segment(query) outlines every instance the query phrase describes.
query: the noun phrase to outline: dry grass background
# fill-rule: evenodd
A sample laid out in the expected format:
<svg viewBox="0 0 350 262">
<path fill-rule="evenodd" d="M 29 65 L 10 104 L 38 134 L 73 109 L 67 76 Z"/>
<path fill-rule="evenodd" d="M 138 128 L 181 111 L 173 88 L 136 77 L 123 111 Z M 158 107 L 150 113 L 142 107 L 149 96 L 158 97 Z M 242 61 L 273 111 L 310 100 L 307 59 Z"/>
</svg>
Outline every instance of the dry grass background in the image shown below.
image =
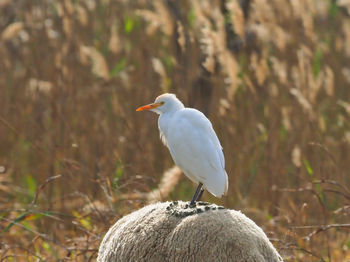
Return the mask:
<svg viewBox="0 0 350 262">
<path fill-rule="evenodd" d="M 205 193 L 204 200 L 222 204 L 229 208 L 240 209 L 262 227 L 287 261 L 350 261 L 350 175 L 350 15 L 350 2 L 345 0 L 249 0 L 135 1 L 83 0 L 46 1 L 0 0 L 0 261 L 93 261 L 100 241 L 111 223 L 120 217 L 154 200 L 189 200 L 195 187 L 188 179 L 179 177 L 178 169 L 168 171 L 162 181 L 162 174 L 174 165 L 170 156 L 159 140 L 155 114 L 135 113 L 136 107 L 150 102 L 162 92 L 174 92 L 187 105 L 201 110 L 211 119 L 224 148 L 230 183 L 229 196 L 219 200 Z"/>
</svg>

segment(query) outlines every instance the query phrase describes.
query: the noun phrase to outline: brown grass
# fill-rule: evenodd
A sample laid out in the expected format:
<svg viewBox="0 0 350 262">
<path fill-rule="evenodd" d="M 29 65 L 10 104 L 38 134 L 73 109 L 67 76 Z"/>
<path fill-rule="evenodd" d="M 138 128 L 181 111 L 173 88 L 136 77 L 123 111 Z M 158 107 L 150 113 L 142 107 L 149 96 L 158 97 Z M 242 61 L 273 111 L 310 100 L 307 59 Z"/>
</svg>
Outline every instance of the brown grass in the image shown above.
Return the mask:
<svg viewBox="0 0 350 262">
<path fill-rule="evenodd" d="M 224 148 L 230 183 L 229 196 L 219 200 L 205 193 L 204 199 L 243 211 L 265 230 L 286 261 L 345 261 L 350 259 L 349 217 L 350 213 L 350 116 L 349 93 L 350 19 L 346 1 L 339 1 L 342 7 L 329 0 L 306 0 L 154 1 L 65 0 L 61 1 L 0 1 L 0 257 L 0 261 L 17 261 L 94 260 L 99 243 L 110 224 L 120 217 L 145 204 L 152 192 L 161 193 L 161 198 L 189 200 L 195 186 L 187 179 L 171 180 L 172 184 L 161 182 L 163 172 L 173 166 L 170 155 L 159 139 L 155 115 L 150 113 L 137 114 L 134 110 L 165 91 L 174 92 L 187 105 L 201 110 L 211 119 Z M 142 197 L 125 199 L 121 196 L 132 195 Z"/>
</svg>

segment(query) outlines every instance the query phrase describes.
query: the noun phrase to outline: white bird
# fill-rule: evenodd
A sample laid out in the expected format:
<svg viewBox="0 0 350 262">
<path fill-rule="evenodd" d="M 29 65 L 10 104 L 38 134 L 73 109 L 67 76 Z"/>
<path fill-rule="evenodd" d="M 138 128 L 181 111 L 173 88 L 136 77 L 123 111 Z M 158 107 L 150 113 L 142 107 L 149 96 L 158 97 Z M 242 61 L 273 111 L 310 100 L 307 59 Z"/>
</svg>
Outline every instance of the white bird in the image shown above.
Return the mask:
<svg viewBox="0 0 350 262">
<path fill-rule="evenodd" d="M 192 108 L 185 108 L 182 102 L 173 94 L 166 93 L 161 95 L 156 98 L 155 102 L 138 108 L 136 111 L 150 110 L 160 115 L 158 121 L 158 125 L 162 142 L 167 146 L 175 163 L 192 182 L 199 183 L 190 205 L 193 206 L 200 198 L 205 189 L 215 196 L 219 198 L 227 193 L 228 187 L 228 178 L 225 169 L 225 161 L 224 156 L 220 142 L 210 122 L 202 112 Z"/>
</svg>

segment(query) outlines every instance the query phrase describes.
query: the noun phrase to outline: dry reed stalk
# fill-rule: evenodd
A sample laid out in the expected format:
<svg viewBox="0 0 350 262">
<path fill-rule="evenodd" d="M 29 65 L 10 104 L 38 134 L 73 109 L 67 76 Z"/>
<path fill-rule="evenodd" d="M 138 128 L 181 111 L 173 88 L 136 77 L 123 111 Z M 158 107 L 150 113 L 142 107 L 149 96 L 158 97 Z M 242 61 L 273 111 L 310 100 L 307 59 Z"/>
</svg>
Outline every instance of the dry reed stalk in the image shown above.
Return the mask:
<svg viewBox="0 0 350 262">
<path fill-rule="evenodd" d="M 276 83 L 271 83 L 270 85 L 269 83 L 268 90 L 268 91 L 271 97 L 278 97 L 279 93 L 279 88 Z"/>
<path fill-rule="evenodd" d="M 13 0 L 0 0 L 0 8 L 4 8 L 9 5 L 12 1 Z"/>
<path fill-rule="evenodd" d="M 161 20 L 160 25 L 160 27 L 163 33 L 170 36 L 173 34 L 174 27 L 174 23 L 171 15 L 166 6 L 164 1 L 162 0 L 156 0 L 152 2 L 155 9 L 157 15 L 160 19 Z"/>
<path fill-rule="evenodd" d="M 350 0 L 338 0 L 336 3 L 337 5 L 346 9 L 349 16 L 350 14 Z"/>
<path fill-rule="evenodd" d="M 160 76 L 161 82 L 161 88 L 163 93 L 167 93 L 169 91 L 168 78 L 166 72 L 166 71 L 163 64 L 160 59 L 153 57 L 151 61 L 152 61 L 152 65 L 155 72 Z"/>
<path fill-rule="evenodd" d="M 113 211 L 109 206 L 102 202 L 98 200 L 94 200 L 96 201 L 90 202 L 90 201 L 83 206 L 82 210 L 84 213 L 85 214 L 90 214 L 98 216 L 102 216 L 106 214 L 111 213 L 111 211 Z M 79 206 L 77 206 L 77 208 L 81 207 L 81 205 Z"/>
<path fill-rule="evenodd" d="M 70 18 L 66 15 L 63 18 L 63 30 L 65 34 L 68 37 L 66 38 L 71 38 L 72 34 L 72 23 Z"/>
<path fill-rule="evenodd" d="M 345 55 L 348 57 L 350 57 L 350 22 L 349 20 L 345 20 L 342 25 L 343 33 L 345 37 L 343 46 Z"/>
<path fill-rule="evenodd" d="M 257 0 L 252 2 L 251 7 L 250 23 L 259 23 L 263 26 L 278 24 L 276 21 L 276 15 L 272 8 L 271 2 L 267 0 Z"/>
<path fill-rule="evenodd" d="M 338 100 L 337 103 L 338 105 L 344 108 L 346 113 L 350 116 L 350 103 L 342 100 Z"/>
<path fill-rule="evenodd" d="M 227 88 L 227 92 L 229 100 L 232 100 L 234 96 L 239 85 L 238 72 L 239 74 L 239 66 L 234 56 L 228 48 L 227 50 L 226 41 L 227 36 L 226 34 L 225 23 L 225 19 L 223 15 L 219 9 L 214 9 L 212 13 L 213 19 L 215 22 L 216 31 L 211 30 L 210 36 L 214 47 L 212 55 L 216 57 L 218 62 L 221 66 L 222 72 L 227 76 L 224 81 Z"/>
<path fill-rule="evenodd" d="M 278 16 L 279 19 L 290 19 L 291 14 L 286 7 L 290 3 L 283 1 L 278 1 L 278 4 L 273 4 L 274 1 L 259 0 L 253 2 L 252 7 L 252 14 L 248 23 L 249 30 L 255 33 L 260 40 L 265 44 L 272 43 L 276 45 L 279 50 L 284 51 L 287 45 L 291 38 L 289 32 L 284 29 L 281 25 L 280 27 L 280 22 L 277 18 L 277 14 L 282 14 Z"/>
<path fill-rule="evenodd" d="M 153 1 L 153 5 L 154 11 L 149 10 L 145 9 L 140 9 L 136 10 L 136 14 L 141 17 L 150 24 L 147 25 L 146 31 L 148 35 L 154 35 L 158 29 L 165 34 L 169 36 L 173 34 L 174 27 L 174 23 L 171 15 L 166 6 L 162 0 L 155 0 L 157 1 Z"/>
<path fill-rule="evenodd" d="M 67 14 L 72 15 L 74 14 L 75 10 L 74 6 L 71 0 L 64 0 L 64 5 L 65 9 L 67 12 Z"/>
<path fill-rule="evenodd" d="M 228 87 L 227 89 L 228 99 L 233 100 L 235 94 L 238 88 L 241 81 L 238 78 L 239 67 L 238 63 L 236 59 L 230 52 L 226 50 L 220 57 L 219 61 L 221 61 L 221 63 L 225 65 L 225 70 L 228 77 L 225 79 L 225 83 Z"/>
<path fill-rule="evenodd" d="M 176 26 L 177 24 L 177 30 L 178 36 L 177 41 L 180 47 L 182 52 L 184 53 L 186 50 L 186 40 L 185 36 L 184 29 L 180 21 L 177 21 Z"/>
<path fill-rule="evenodd" d="M 244 75 L 243 80 L 242 82 L 244 83 L 253 95 L 254 96 L 256 96 L 257 92 L 256 91 L 255 86 L 252 82 L 249 76 L 248 75 Z"/>
<path fill-rule="evenodd" d="M 291 129 L 291 122 L 290 120 L 291 108 L 286 106 L 283 106 L 281 111 L 282 113 L 282 121 L 284 128 L 288 131 L 292 130 Z"/>
<path fill-rule="evenodd" d="M 300 1 L 302 10 L 301 17 L 302 23 L 304 30 L 305 34 L 309 40 L 313 41 L 312 42 L 316 43 L 317 39 L 317 34 L 314 33 L 314 29 L 313 18 L 314 18 L 315 8 L 313 0 L 302 0 L 304 1 Z"/>
<path fill-rule="evenodd" d="M 331 11 L 332 2 L 330 1 L 318 1 L 314 3 L 315 7 L 315 12 L 314 16 L 317 17 L 315 16 L 323 17 L 327 17 L 329 14 L 330 9 Z M 340 1 L 337 1 L 337 3 L 338 5 Z M 345 0 L 347 1 L 349 0 Z"/>
<path fill-rule="evenodd" d="M 250 23 L 248 26 L 248 31 L 252 32 L 263 44 L 264 45 L 270 43 L 271 37 L 270 31 L 268 27 L 262 24 L 258 23 Z"/>
<path fill-rule="evenodd" d="M 292 151 L 292 157 L 291 155 L 292 163 L 298 168 L 300 168 L 302 164 L 301 159 L 301 151 L 299 146 L 297 145 L 295 145 Z"/>
<path fill-rule="evenodd" d="M 89 18 L 86 10 L 82 5 L 78 4 L 76 8 L 76 11 L 77 17 L 79 21 L 82 26 L 87 26 L 89 21 Z"/>
<path fill-rule="evenodd" d="M 343 66 L 342 70 L 341 70 L 344 77 L 347 83 L 350 84 L 350 68 L 344 67 Z"/>
<path fill-rule="evenodd" d="M 250 57 L 250 64 L 252 69 L 254 73 L 258 84 L 261 86 L 264 84 L 266 79 L 270 73 L 269 71 L 270 71 L 267 64 L 267 53 L 265 49 L 260 58 L 259 58 L 257 53 L 254 52 Z"/>
<path fill-rule="evenodd" d="M 153 203 L 164 200 L 173 190 L 178 183 L 181 177 L 182 171 L 176 166 L 174 166 L 164 172 L 161 180 L 158 186 L 158 188 L 146 193 L 144 192 L 126 193 L 117 198 L 120 199 L 129 199 L 127 200 L 143 199 L 147 201 L 147 203 Z"/>
<path fill-rule="evenodd" d="M 34 78 L 30 78 L 28 82 L 26 90 L 26 94 L 31 97 L 36 98 L 38 93 L 47 94 L 49 94 L 51 91 L 53 87 L 53 85 L 52 83 L 48 81 L 40 80 Z"/>
<path fill-rule="evenodd" d="M 318 126 L 321 132 L 325 133 L 327 129 L 327 125 L 324 117 L 323 116 L 319 116 L 318 121 Z"/>
<path fill-rule="evenodd" d="M 329 66 L 325 66 L 324 77 L 324 87 L 327 95 L 333 97 L 334 95 L 334 88 L 335 90 L 334 82 L 335 82 L 333 70 Z"/>
<path fill-rule="evenodd" d="M 309 101 L 313 104 L 317 104 L 316 103 L 317 96 L 321 90 L 323 82 L 324 82 L 324 75 L 323 71 L 320 71 L 316 77 L 312 72 L 312 70 L 311 66 L 310 66 L 307 77 L 308 75 L 307 81 L 305 87 L 306 90 L 308 86 L 309 87 L 309 91 L 307 92 Z"/>
<path fill-rule="evenodd" d="M 307 46 L 303 45 L 297 52 L 298 66 L 292 68 L 292 77 L 296 86 L 307 100 L 315 105 L 317 96 L 324 82 L 324 74 L 322 70 L 316 75 L 313 71 L 312 61 L 314 54 Z"/>
<path fill-rule="evenodd" d="M 345 132 L 344 136 L 344 140 L 349 146 L 350 144 L 350 133 L 348 130 L 347 132 Z"/>
<path fill-rule="evenodd" d="M 292 75 L 296 87 L 300 90 L 305 90 L 307 87 L 306 78 L 307 80 L 308 75 L 310 72 L 311 64 L 310 66 L 310 61 L 312 54 L 311 50 L 306 46 L 304 44 L 298 51 L 297 49 L 297 54 L 298 62 L 297 67 L 293 67 L 292 70 Z"/>
<path fill-rule="evenodd" d="M 92 72 L 98 76 L 106 80 L 110 78 L 108 66 L 106 61 L 102 54 L 95 48 L 93 47 L 85 46 L 81 46 L 80 49 L 80 53 L 82 56 L 82 60 L 86 62 L 86 58 L 90 59 L 92 63 Z"/>
<path fill-rule="evenodd" d="M 233 0 L 233 1 L 226 2 L 226 6 L 227 8 L 230 12 L 230 19 L 235 33 L 241 37 L 243 40 L 245 37 L 245 24 L 243 12 L 237 0 Z"/>
<path fill-rule="evenodd" d="M 113 22 L 111 27 L 110 34 L 110 38 L 108 47 L 114 54 L 118 54 L 122 49 L 122 43 L 119 37 L 118 31 L 118 27 L 116 22 Z"/>
<path fill-rule="evenodd" d="M 290 3 L 295 1 L 283 0 L 271 0 L 269 2 L 273 8 L 275 15 L 276 13 L 276 18 L 278 18 L 278 22 L 275 24 L 280 24 L 280 22 L 285 21 L 292 21 L 293 19 L 293 12 L 291 12 L 292 7 L 291 6 L 292 3 Z"/>
<path fill-rule="evenodd" d="M 288 80 L 287 65 L 285 61 L 282 61 L 280 60 L 276 57 L 270 57 L 270 60 L 272 64 L 272 70 L 277 77 L 280 83 L 284 85 L 286 85 Z"/>
<path fill-rule="evenodd" d="M 213 38 L 213 34 L 214 34 L 209 28 L 205 27 L 203 28 L 202 29 L 202 36 L 200 39 L 200 47 L 202 52 L 205 56 L 205 60 L 202 64 L 205 69 L 209 72 L 214 73 L 215 71 L 215 46 Z"/>
<path fill-rule="evenodd" d="M 55 4 L 55 8 L 59 17 L 62 18 L 64 14 L 64 7 L 62 3 L 60 2 L 56 2 Z"/>
<path fill-rule="evenodd" d="M 204 1 L 194 0 L 192 1 L 192 5 L 195 17 L 196 17 L 195 24 L 195 32 L 197 31 L 201 32 L 202 28 L 206 27 L 210 28 L 211 24 L 210 20 L 207 18 L 202 7 L 202 6 L 204 3 Z M 211 6 L 208 10 L 212 10 Z"/>
<path fill-rule="evenodd" d="M 219 109 L 219 113 L 222 117 L 223 116 L 227 113 L 226 112 L 230 110 L 231 106 L 228 100 L 224 98 L 221 98 L 219 101 L 220 104 Z"/>
<path fill-rule="evenodd" d="M 11 193 L 12 190 L 11 185 L 12 181 L 11 176 L 11 170 L 7 170 L 3 167 L 1 167 L 5 170 L 1 170 L 2 172 L 0 174 L 0 191 L 6 192 L 7 193 Z"/>
<path fill-rule="evenodd" d="M 162 200 L 166 198 L 173 190 L 178 183 L 181 177 L 182 171 L 176 166 L 173 167 L 165 171 L 160 182 L 158 186 L 158 189 L 156 189 L 152 191 L 147 194 L 147 202 L 150 203 L 154 203 Z"/>
<path fill-rule="evenodd" d="M 300 91 L 300 90 L 296 88 L 292 88 L 291 90 L 290 88 L 290 93 L 296 98 L 299 103 L 304 111 L 313 119 L 314 115 L 311 103 L 306 99 Z"/>
<path fill-rule="evenodd" d="M 286 49 L 286 47 L 289 42 L 291 38 L 289 33 L 284 29 L 281 27 L 277 25 L 273 27 L 272 30 L 271 34 L 274 40 L 273 44 L 274 43 L 280 51 L 284 52 Z"/>
<path fill-rule="evenodd" d="M 146 21 L 148 22 L 147 26 L 146 27 L 146 34 L 150 36 L 154 35 L 156 33 L 157 29 L 159 29 L 161 25 L 161 21 L 157 13 L 152 11 L 143 9 L 138 9 L 140 10 L 136 10 L 135 14 L 141 17 Z"/>
<path fill-rule="evenodd" d="M 295 0 L 297 1 L 292 1 L 290 2 L 292 9 L 293 17 L 297 19 L 301 19 L 301 18 L 303 11 L 303 6 L 301 2 L 304 0 Z"/>
<path fill-rule="evenodd" d="M 24 28 L 24 24 L 21 22 L 16 22 L 9 25 L 3 30 L 1 34 L 1 38 L 6 41 L 10 40 L 14 38 L 19 35 L 20 31 Z"/>
</svg>

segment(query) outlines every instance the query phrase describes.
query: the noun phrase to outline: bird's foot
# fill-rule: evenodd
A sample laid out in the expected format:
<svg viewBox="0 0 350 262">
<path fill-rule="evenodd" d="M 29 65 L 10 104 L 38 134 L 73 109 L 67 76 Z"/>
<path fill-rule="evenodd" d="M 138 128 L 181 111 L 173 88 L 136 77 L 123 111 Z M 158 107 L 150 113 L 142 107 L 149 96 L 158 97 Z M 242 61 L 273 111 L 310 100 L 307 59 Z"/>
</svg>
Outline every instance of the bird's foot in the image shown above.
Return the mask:
<svg viewBox="0 0 350 262">
<path fill-rule="evenodd" d="M 194 201 L 193 198 L 189 205 L 190 208 L 192 208 L 196 206 L 196 201 Z"/>
</svg>

